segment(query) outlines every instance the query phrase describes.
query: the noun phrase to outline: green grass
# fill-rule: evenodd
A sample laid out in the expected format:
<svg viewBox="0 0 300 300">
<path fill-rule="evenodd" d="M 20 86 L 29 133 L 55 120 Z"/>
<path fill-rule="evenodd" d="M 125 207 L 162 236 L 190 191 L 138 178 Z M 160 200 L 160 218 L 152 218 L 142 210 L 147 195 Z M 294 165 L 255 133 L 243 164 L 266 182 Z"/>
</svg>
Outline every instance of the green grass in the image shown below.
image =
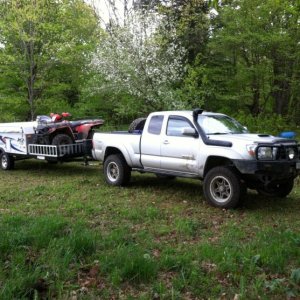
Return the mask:
<svg viewBox="0 0 300 300">
<path fill-rule="evenodd" d="M 300 217 L 300 181 L 287 199 L 266 199 L 250 191 L 237 210 L 223 210 L 211 207 L 204 202 L 201 183 L 194 180 L 180 179 L 163 181 L 151 175 L 133 173 L 131 184 L 125 188 L 114 188 L 106 185 L 102 173 L 102 166 L 97 163 L 85 167 L 80 163 L 49 165 L 45 162 L 31 161 L 17 162 L 15 171 L 0 173 L 0 299 L 202 299 L 232 299 L 237 295 L 242 299 L 281 299 L 300 296 Z"/>
</svg>

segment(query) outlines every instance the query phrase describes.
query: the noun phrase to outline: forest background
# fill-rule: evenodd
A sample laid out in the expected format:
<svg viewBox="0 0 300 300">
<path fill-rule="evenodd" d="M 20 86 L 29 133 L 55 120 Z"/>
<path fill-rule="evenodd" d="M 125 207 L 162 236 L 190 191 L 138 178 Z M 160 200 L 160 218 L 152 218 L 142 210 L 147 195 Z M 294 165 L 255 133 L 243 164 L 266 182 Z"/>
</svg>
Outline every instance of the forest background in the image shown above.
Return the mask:
<svg viewBox="0 0 300 300">
<path fill-rule="evenodd" d="M 201 107 L 207 110 L 223 112 L 235 117 L 251 129 L 276 134 L 284 130 L 300 130 L 300 2 L 296 0 L 233 0 L 215 1 L 193 0 L 100 0 L 88 3 L 81 0 L 0 0 L 0 122 L 32 120 L 37 115 L 68 111 L 76 118 L 91 117 L 102 117 L 109 124 L 117 126 L 128 123 L 136 117 L 145 116 L 153 110 L 186 109 Z M 103 19 L 103 10 L 108 15 Z"/>
</svg>

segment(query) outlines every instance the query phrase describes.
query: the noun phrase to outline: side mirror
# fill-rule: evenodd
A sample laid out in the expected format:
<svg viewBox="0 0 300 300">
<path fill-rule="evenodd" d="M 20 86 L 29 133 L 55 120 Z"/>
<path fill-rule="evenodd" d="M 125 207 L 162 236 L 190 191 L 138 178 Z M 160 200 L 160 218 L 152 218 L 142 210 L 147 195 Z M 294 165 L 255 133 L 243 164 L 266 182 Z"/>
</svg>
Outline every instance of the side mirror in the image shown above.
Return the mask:
<svg viewBox="0 0 300 300">
<path fill-rule="evenodd" d="M 195 137 L 195 138 L 198 137 L 198 134 L 194 128 L 188 127 L 183 127 L 181 131 L 182 135 L 186 136 Z"/>
</svg>

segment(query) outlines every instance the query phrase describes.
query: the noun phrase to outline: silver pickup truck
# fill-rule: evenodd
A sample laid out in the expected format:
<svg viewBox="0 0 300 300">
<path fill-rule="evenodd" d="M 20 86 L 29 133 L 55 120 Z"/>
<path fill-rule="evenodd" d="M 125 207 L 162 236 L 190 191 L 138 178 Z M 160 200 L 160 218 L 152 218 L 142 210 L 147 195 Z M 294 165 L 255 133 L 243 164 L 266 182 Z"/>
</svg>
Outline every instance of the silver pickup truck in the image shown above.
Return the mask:
<svg viewBox="0 0 300 300">
<path fill-rule="evenodd" d="M 240 123 L 226 115 L 218 113 L 205 112 L 199 108 L 192 111 L 168 111 L 151 113 L 148 118 L 134 123 L 129 132 L 95 133 L 93 139 L 93 158 L 104 162 L 104 173 L 107 184 L 119 186 L 127 184 L 130 179 L 131 171 L 150 172 L 166 178 L 185 177 L 202 179 L 204 195 L 208 202 L 216 207 L 229 208 L 235 207 L 248 188 L 255 189 L 260 193 L 267 196 L 285 197 L 292 191 L 295 179 L 300 173 L 300 146 L 296 141 L 263 134 L 251 134 Z"/>
</svg>

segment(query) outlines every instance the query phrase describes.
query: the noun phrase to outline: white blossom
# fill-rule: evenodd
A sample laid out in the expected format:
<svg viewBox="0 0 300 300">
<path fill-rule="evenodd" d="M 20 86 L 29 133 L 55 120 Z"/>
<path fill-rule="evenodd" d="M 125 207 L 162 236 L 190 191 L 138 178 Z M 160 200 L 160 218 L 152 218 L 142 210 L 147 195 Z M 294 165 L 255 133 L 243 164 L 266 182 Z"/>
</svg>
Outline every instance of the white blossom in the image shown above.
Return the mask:
<svg viewBox="0 0 300 300">
<path fill-rule="evenodd" d="M 182 78 L 184 71 L 183 67 L 186 51 L 176 40 L 176 29 L 171 29 L 169 38 L 170 42 L 164 44 L 158 39 L 162 37 L 157 29 L 162 30 L 164 20 L 158 15 L 154 13 L 134 13 L 127 21 L 123 27 L 118 24 L 111 24 L 101 42 L 93 61 L 93 65 L 96 70 L 105 77 L 107 81 L 105 85 L 116 92 L 120 92 L 124 91 L 144 102 L 147 106 L 167 109 L 181 106 L 176 101 L 175 97 L 174 84 Z M 98 88 L 105 88 L 101 86 Z"/>
</svg>

